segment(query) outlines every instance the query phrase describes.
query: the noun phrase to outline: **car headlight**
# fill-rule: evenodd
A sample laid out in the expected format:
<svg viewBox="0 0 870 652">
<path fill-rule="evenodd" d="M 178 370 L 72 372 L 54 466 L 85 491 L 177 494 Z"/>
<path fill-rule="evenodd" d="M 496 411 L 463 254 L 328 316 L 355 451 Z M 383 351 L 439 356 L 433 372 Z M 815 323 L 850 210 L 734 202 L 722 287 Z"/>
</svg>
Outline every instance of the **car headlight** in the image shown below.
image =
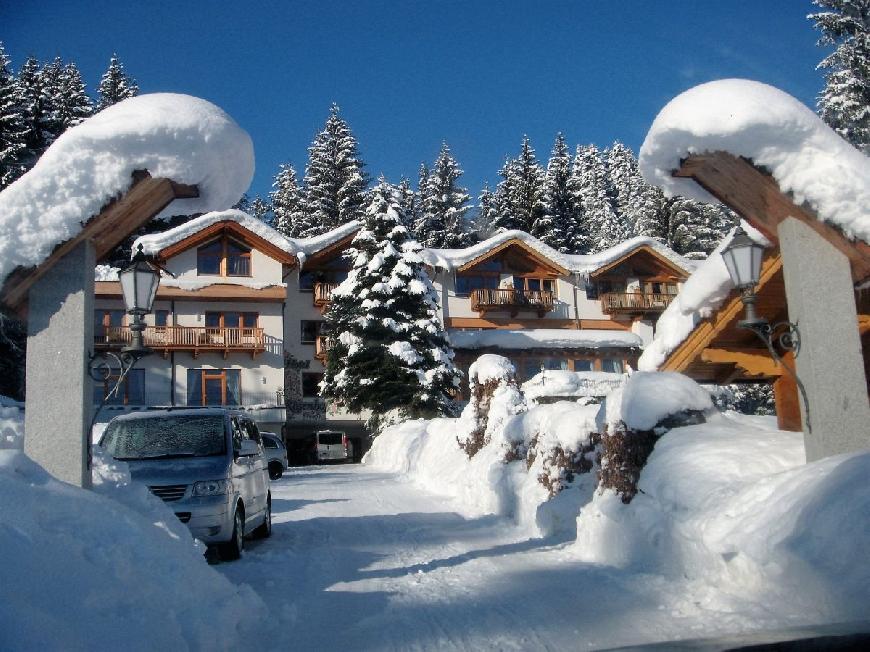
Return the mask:
<svg viewBox="0 0 870 652">
<path fill-rule="evenodd" d="M 194 483 L 192 491 L 192 496 L 208 496 L 229 494 L 233 493 L 233 484 L 231 480 L 221 480 L 199 481 Z"/>
</svg>

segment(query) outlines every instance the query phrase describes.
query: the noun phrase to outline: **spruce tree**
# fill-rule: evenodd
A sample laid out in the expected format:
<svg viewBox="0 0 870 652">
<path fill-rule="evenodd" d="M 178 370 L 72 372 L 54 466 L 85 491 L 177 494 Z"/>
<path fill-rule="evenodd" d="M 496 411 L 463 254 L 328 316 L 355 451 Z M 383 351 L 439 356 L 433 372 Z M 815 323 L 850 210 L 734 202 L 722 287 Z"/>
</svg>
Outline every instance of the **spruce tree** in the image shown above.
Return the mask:
<svg viewBox="0 0 870 652">
<path fill-rule="evenodd" d="M 410 182 L 406 177 L 402 177 L 399 184 L 393 189 L 395 193 L 403 215 L 405 219 L 405 226 L 412 232 L 415 224 L 415 218 L 418 212 L 418 196 L 411 186 Z"/>
<path fill-rule="evenodd" d="M 866 153 L 870 153 L 870 0 L 813 0 L 815 5 L 827 10 L 807 16 L 822 33 L 818 42 L 820 46 L 835 46 L 835 50 L 821 61 L 817 68 L 826 70 L 825 86 L 818 98 L 819 113 L 823 120 L 848 141 Z"/>
<path fill-rule="evenodd" d="M 18 85 L 13 76 L 10 66 L 10 61 L 0 41 L 0 190 L 8 186 L 25 171 L 26 135 L 26 129 L 23 112 L 22 100 Z"/>
<path fill-rule="evenodd" d="M 659 189 L 645 182 L 640 173 L 638 163 L 632 151 L 618 140 L 608 151 L 607 166 L 612 204 L 623 224 L 627 236 L 640 235 L 659 238 L 663 235 L 660 225 L 663 197 Z"/>
<path fill-rule="evenodd" d="M 109 67 L 103 75 L 98 88 L 98 98 L 96 111 L 100 111 L 125 99 L 136 96 L 139 90 L 135 80 L 126 74 L 123 65 L 118 58 L 117 54 L 113 54 L 110 60 Z"/>
<path fill-rule="evenodd" d="M 478 197 L 477 211 L 473 221 L 475 234 L 478 239 L 487 239 L 495 233 L 495 228 L 493 224 L 498 214 L 498 208 L 495 196 L 490 189 L 487 182 Z"/>
<path fill-rule="evenodd" d="M 608 191 L 607 173 L 603 159 L 595 144 L 583 147 L 578 146 L 573 163 L 570 183 L 571 193 L 582 215 L 581 225 L 575 233 L 573 247 L 576 253 L 594 253 L 623 241 L 628 235 L 613 206 Z"/>
<path fill-rule="evenodd" d="M 307 235 L 322 233 L 353 220 L 361 220 L 364 214 L 367 180 L 358 152 L 358 145 L 348 125 L 339 115 L 339 107 L 333 103 L 324 128 L 316 137 L 309 148 L 309 159 L 304 180 L 305 209 L 313 224 Z"/>
<path fill-rule="evenodd" d="M 271 210 L 274 216 L 274 228 L 287 237 L 307 237 L 321 233 L 325 231 L 316 217 L 303 208 L 302 195 L 298 185 L 295 169 L 289 164 L 282 164 L 273 182 L 273 189 L 270 193 Z"/>
<path fill-rule="evenodd" d="M 270 225 L 274 224 L 274 217 L 272 214 L 272 206 L 267 202 L 258 194 L 249 204 L 248 213 L 254 217 Z"/>
<path fill-rule="evenodd" d="M 536 158 L 535 152 L 527 136 L 524 136 L 521 147 L 520 155 L 515 159 L 506 162 L 500 173 L 503 178 L 496 190 L 497 201 L 500 211 L 492 225 L 499 231 L 511 229 L 517 229 L 532 233 L 538 229 L 537 222 L 544 216 L 544 172 Z"/>
<path fill-rule="evenodd" d="M 412 232 L 416 240 L 423 242 L 425 236 L 425 231 L 426 227 L 425 222 L 424 206 L 429 202 L 429 169 L 425 162 L 421 162 L 418 172 L 417 195 L 413 214 L 408 217 L 412 226 Z"/>
<path fill-rule="evenodd" d="M 44 77 L 38 61 L 33 57 L 28 57 L 20 69 L 17 81 L 22 105 L 22 112 L 25 128 L 25 148 L 22 154 L 23 165 L 28 169 L 33 166 L 38 159 L 51 143 L 55 137 L 51 117 L 52 110 L 46 99 L 46 95 L 43 91 Z"/>
<path fill-rule="evenodd" d="M 77 66 L 73 63 L 68 63 L 63 68 L 59 78 L 59 92 L 55 102 L 57 114 L 57 118 L 60 128 L 58 135 L 67 129 L 80 123 L 93 113 L 93 103 L 87 94 L 85 86 Z"/>
<path fill-rule="evenodd" d="M 576 208 L 569 187 L 571 172 L 571 156 L 563 136 L 560 132 L 556 138 L 547 167 L 543 194 L 544 214 L 537 224 L 533 234 L 550 246 L 564 253 L 570 252 L 572 235 L 578 226 Z"/>
<path fill-rule="evenodd" d="M 469 209 L 468 203 L 470 198 L 466 190 L 457 184 L 463 172 L 452 155 L 447 144 L 442 142 L 441 149 L 426 182 L 425 202 L 421 206 L 422 217 L 420 230 L 415 234 L 424 246 L 438 248 L 455 248 L 467 246 L 471 240 L 469 231 L 465 221 L 465 216 Z"/>
<path fill-rule="evenodd" d="M 57 57 L 52 61 L 44 66 L 39 70 L 40 84 L 39 88 L 44 114 L 46 143 L 45 150 L 49 147 L 64 130 L 63 120 L 64 116 L 63 109 L 64 81 L 64 65 L 61 57 Z"/>
<path fill-rule="evenodd" d="M 515 186 L 517 175 L 515 171 L 516 161 L 509 158 L 498 172 L 502 179 L 497 185 L 493 197 L 492 206 L 496 208 L 489 224 L 492 234 L 508 230 L 523 230 L 527 225 L 521 221 L 513 209 L 512 198 L 515 194 Z"/>
<path fill-rule="evenodd" d="M 382 179 L 375 189 L 361 229 L 354 238 L 350 255 L 354 265 L 347 278 L 333 293 L 333 301 L 325 316 L 327 332 L 332 334 L 321 394 L 353 412 L 372 410 L 372 426 L 377 429 L 389 414 L 412 418 L 453 412 L 453 402 L 449 394 L 458 387 L 460 375 L 453 363 L 453 355 L 438 315 L 438 297 L 426 273 L 420 253 L 421 246 L 403 225 L 405 219 L 392 188 Z"/>
</svg>

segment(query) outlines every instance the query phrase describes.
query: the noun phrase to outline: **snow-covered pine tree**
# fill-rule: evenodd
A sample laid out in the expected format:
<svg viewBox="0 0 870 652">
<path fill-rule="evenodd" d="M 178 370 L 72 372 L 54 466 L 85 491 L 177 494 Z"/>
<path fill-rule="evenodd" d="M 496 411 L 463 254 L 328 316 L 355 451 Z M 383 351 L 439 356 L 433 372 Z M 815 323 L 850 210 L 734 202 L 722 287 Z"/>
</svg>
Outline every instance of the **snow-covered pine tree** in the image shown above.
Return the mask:
<svg viewBox="0 0 870 652">
<path fill-rule="evenodd" d="M 537 161 L 534 150 L 531 146 L 528 137 L 524 135 L 520 155 L 515 159 L 507 160 L 499 173 L 503 179 L 498 185 L 495 192 L 496 204 L 499 210 L 492 224 L 496 232 L 513 229 L 517 229 L 532 233 L 536 228 L 536 223 L 544 214 L 543 194 L 545 173 Z"/>
<path fill-rule="evenodd" d="M 13 75 L 10 65 L 10 59 L 6 54 L 1 41 L 0 44 L 0 190 L 8 186 L 25 171 L 24 161 L 26 148 L 26 128 L 24 120 L 22 101 L 18 85 Z"/>
<path fill-rule="evenodd" d="M 819 46 L 835 46 L 835 50 L 821 61 L 817 68 L 827 70 L 825 77 L 825 86 L 818 98 L 819 113 L 823 120 L 847 140 L 864 152 L 870 154 L 870 0 L 813 0 L 815 5 L 827 11 L 811 14 L 807 17 L 815 22 L 815 28 L 821 31 Z"/>
<path fill-rule="evenodd" d="M 305 235 L 313 235 L 324 232 L 353 220 L 362 219 L 366 200 L 366 188 L 368 181 L 364 171 L 364 165 L 359 158 L 357 142 L 348 125 L 339 115 L 339 106 L 333 104 L 323 130 L 317 135 L 309 148 L 309 159 L 304 179 L 304 204 L 313 226 Z"/>
<path fill-rule="evenodd" d="M 441 147 L 439 154 L 427 179 L 426 185 L 425 202 L 421 205 L 422 219 L 422 228 L 416 235 L 425 247 L 446 248 L 455 248 L 467 246 L 471 241 L 469 230 L 465 221 L 465 216 L 469 209 L 469 196 L 466 189 L 459 186 L 457 181 L 463 172 L 458 163 L 452 155 L 446 141 Z"/>
<path fill-rule="evenodd" d="M 388 419 L 398 414 L 401 418 L 453 413 L 453 403 L 450 393 L 459 386 L 460 375 L 453 363 L 453 355 L 438 315 L 438 297 L 426 273 L 420 253 L 421 246 L 403 225 L 404 218 L 392 188 L 383 178 L 375 189 L 362 226 L 352 242 L 353 267 L 346 280 L 333 293 L 333 301 L 325 316 L 327 329 L 333 336 L 321 389 L 322 395 L 354 412 L 372 410 L 371 424 L 376 431 Z"/>
<path fill-rule="evenodd" d="M 425 239 L 425 217 L 423 208 L 429 201 L 429 169 L 425 162 L 421 162 L 418 172 L 417 195 L 415 209 L 413 214 L 407 217 L 410 221 L 413 237 L 422 243 Z"/>
<path fill-rule="evenodd" d="M 572 235 L 577 227 L 577 212 L 569 186 L 571 171 L 571 156 L 567 145 L 562 134 L 558 133 L 548 162 L 543 193 L 544 214 L 536 224 L 536 231 L 532 233 L 547 244 L 561 252 L 566 253 L 570 252 Z"/>
<path fill-rule="evenodd" d="M 413 189 L 410 182 L 406 177 L 402 177 L 398 185 L 393 188 L 403 216 L 405 220 L 405 226 L 412 232 L 415 222 L 415 216 L 418 210 L 418 199 L 417 194 Z"/>
<path fill-rule="evenodd" d="M 664 213 L 667 226 L 664 243 L 675 251 L 689 258 L 702 259 L 715 248 L 727 233 L 737 222 L 737 216 L 724 206 L 703 203 L 681 196 L 676 196 L 666 200 Z"/>
<path fill-rule="evenodd" d="M 661 218 L 664 196 L 658 188 L 646 183 L 640 173 L 638 163 L 632 151 L 617 140 L 608 151 L 607 165 L 612 202 L 618 215 L 624 224 L 628 235 L 640 235 L 664 239 Z"/>
<path fill-rule="evenodd" d="M 274 228 L 287 237 L 307 237 L 321 233 L 325 231 L 319 219 L 305 209 L 301 192 L 298 185 L 296 172 L 291 164 L 281 164 L 279 171 L 272 184 L 273 189 L 270 193 L 271 210 L 274 216 Z"/>
<path fill-rule="evenodd" d="M 267 202 L 258 194 L 250 203 L 248 209 L 249 214 L 258 219 L 270 225 L 274 223 L 274 218 L 272 214 L 272 206 Z"/>
<path fill-rule="evenodd" d="M 22 162 L 27 169 L 33 166 L 38 159 L 53 141 L 54 135 L 51 119 L 52 108 L 46 103 L 46 96 L 43 91 L 44 77 L 38 61 L 33 57 L 28 57 L 20 69 L 17 80 L 19 93 L 22 105 L 22 112 L 26 131 L 25 140 L 25 149 L 22 155 Z"/>
<path fill-rule="evenodd" d="M 477 209 L 473 222 L 474 233 L 478 239 L 485 239 L 494 234 L 495 230 L 493 224 L 498 213 L 498 208 L 495 196 L 490 189 L 486 182 L 478 198 Z"/>
<path fill-rule="evenodd" d="M 80 73 L 75 63 L 70 62 L 63 67 L 59 80 L 59 93 L 56 100 L 57 119 L 61 128 L 61 133 L 67 129 L 80 123 L 93 113 L 93 104 L 88 94 Z"/>
<path fill-rule="evenodd" d="M 108 67 L 101 79 L 98 89 L 98 98 L 96 111 L 100 111 L 125 99 L 136 96 L 139 90 L 135 80 L 126 74 L 123 65 L 118 58 L 117 54 L 113 54 Z"/>
<path fill-rule="evenodd" d="M 62 101 L 64 90 L 63 80 L 64 72 L 64 65 L 61 57 L 57 57 L 52 61 L 44 65 L 39 71 L 40 83 L 40 92 L 43 109 L 45 113 L 46 150 L 64 130 L 62 119 Z"/>
<path fill-rule="evenodd" d="M 570 183 L 571 192 L 575 202 L 582 214 L 582 225 L 577 229 L 572 247 L 576 253 L 594 253 L 623 241 L 628 235 L 613 206 L 608 193 L 606 168 L 601 154 L 595 144 L 584 146 L 578 146 L 574 158 Z"/>
</svg>

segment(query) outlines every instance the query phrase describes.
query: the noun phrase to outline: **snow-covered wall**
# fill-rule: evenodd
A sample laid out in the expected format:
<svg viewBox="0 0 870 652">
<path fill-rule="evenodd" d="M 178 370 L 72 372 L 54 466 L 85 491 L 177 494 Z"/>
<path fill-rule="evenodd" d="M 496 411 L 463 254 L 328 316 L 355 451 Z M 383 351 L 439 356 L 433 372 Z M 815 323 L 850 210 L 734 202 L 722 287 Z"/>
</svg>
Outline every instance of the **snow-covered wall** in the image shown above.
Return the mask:
<svg viewBox="0 0 870 652">
<path fill-rule="evenodd" d="M 41 263 L 56 245 L 74 237 L 84 223 L 112 199 L 125 192 L 132 184 L 134 170 L 146 170 L 155 178 L 167 178 L 179 183 L 197 185 L 200 198 L 175 200 L 160 215 L 202 212 L 226 207 L 234 203 L 249 186 L 254 170 L 254 154 L 251 138 L 225 112 L 205 100 L 181 94 L 159 93 L 130 98 L 106 109 L 63 133 L 43 155 L 34 167 L 0 194 L 0 279 L 4 279 L 16 266 L 32 266 Z"/>
<path fill-rule="evenodd" d="M 672 171 L 679 168 L 681 159 L 691 154 L 721 151 L 748 158 L 769 170 L 783 191 L 792 193 L 796 204 L 807 202 L 822 219 L 840 227 L 848 237 L 870 242 L 870 159 L 852 146 L 824 123 L 814 112 L 791 96 L 771 86 L 745 79 L 727 79 L 703 84 L 686 91 L 669 102 L 656 117 L 640 150 L 639 163 L 642 174 L 650 183 L 660 186 L 666 193 L 690 196 L 706 201 L 716 201 L 692 179 L 672 177 Z"/>
</svg>

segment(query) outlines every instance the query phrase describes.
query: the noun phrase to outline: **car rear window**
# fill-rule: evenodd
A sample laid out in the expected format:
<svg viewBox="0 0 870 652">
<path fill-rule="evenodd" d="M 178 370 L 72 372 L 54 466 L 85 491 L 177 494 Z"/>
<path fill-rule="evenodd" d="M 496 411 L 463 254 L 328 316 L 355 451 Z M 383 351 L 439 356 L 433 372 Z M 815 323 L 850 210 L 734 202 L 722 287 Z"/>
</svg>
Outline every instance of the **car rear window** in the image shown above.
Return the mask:
<svg viewBox="0 0 870 652">
<path fill-rule="evenodd" d="M 131 460 L 182 457 L 197 457 L 221 455 L 226 452 L 224 418 L 220 415 L 165 415 L 142 418 L 111 421 L 100 443 L 104 450 L 114 458 Z"/>
<path fill-rule="evenodd" d="M 319 433 L 318 438 L 319 444 L 324 445 L 334 445 L 341 444 L 342 440 L 342 433 L 331 433 Z"/>
<path fill-rule="evenodd" d="M 279 447 L 277 441 L 272 438 L 267 436 L 263 436 L 262 441 L 263 439 L 263 444 L 265 448 L 273 449 L 277 449 Z"/>
</svg>

